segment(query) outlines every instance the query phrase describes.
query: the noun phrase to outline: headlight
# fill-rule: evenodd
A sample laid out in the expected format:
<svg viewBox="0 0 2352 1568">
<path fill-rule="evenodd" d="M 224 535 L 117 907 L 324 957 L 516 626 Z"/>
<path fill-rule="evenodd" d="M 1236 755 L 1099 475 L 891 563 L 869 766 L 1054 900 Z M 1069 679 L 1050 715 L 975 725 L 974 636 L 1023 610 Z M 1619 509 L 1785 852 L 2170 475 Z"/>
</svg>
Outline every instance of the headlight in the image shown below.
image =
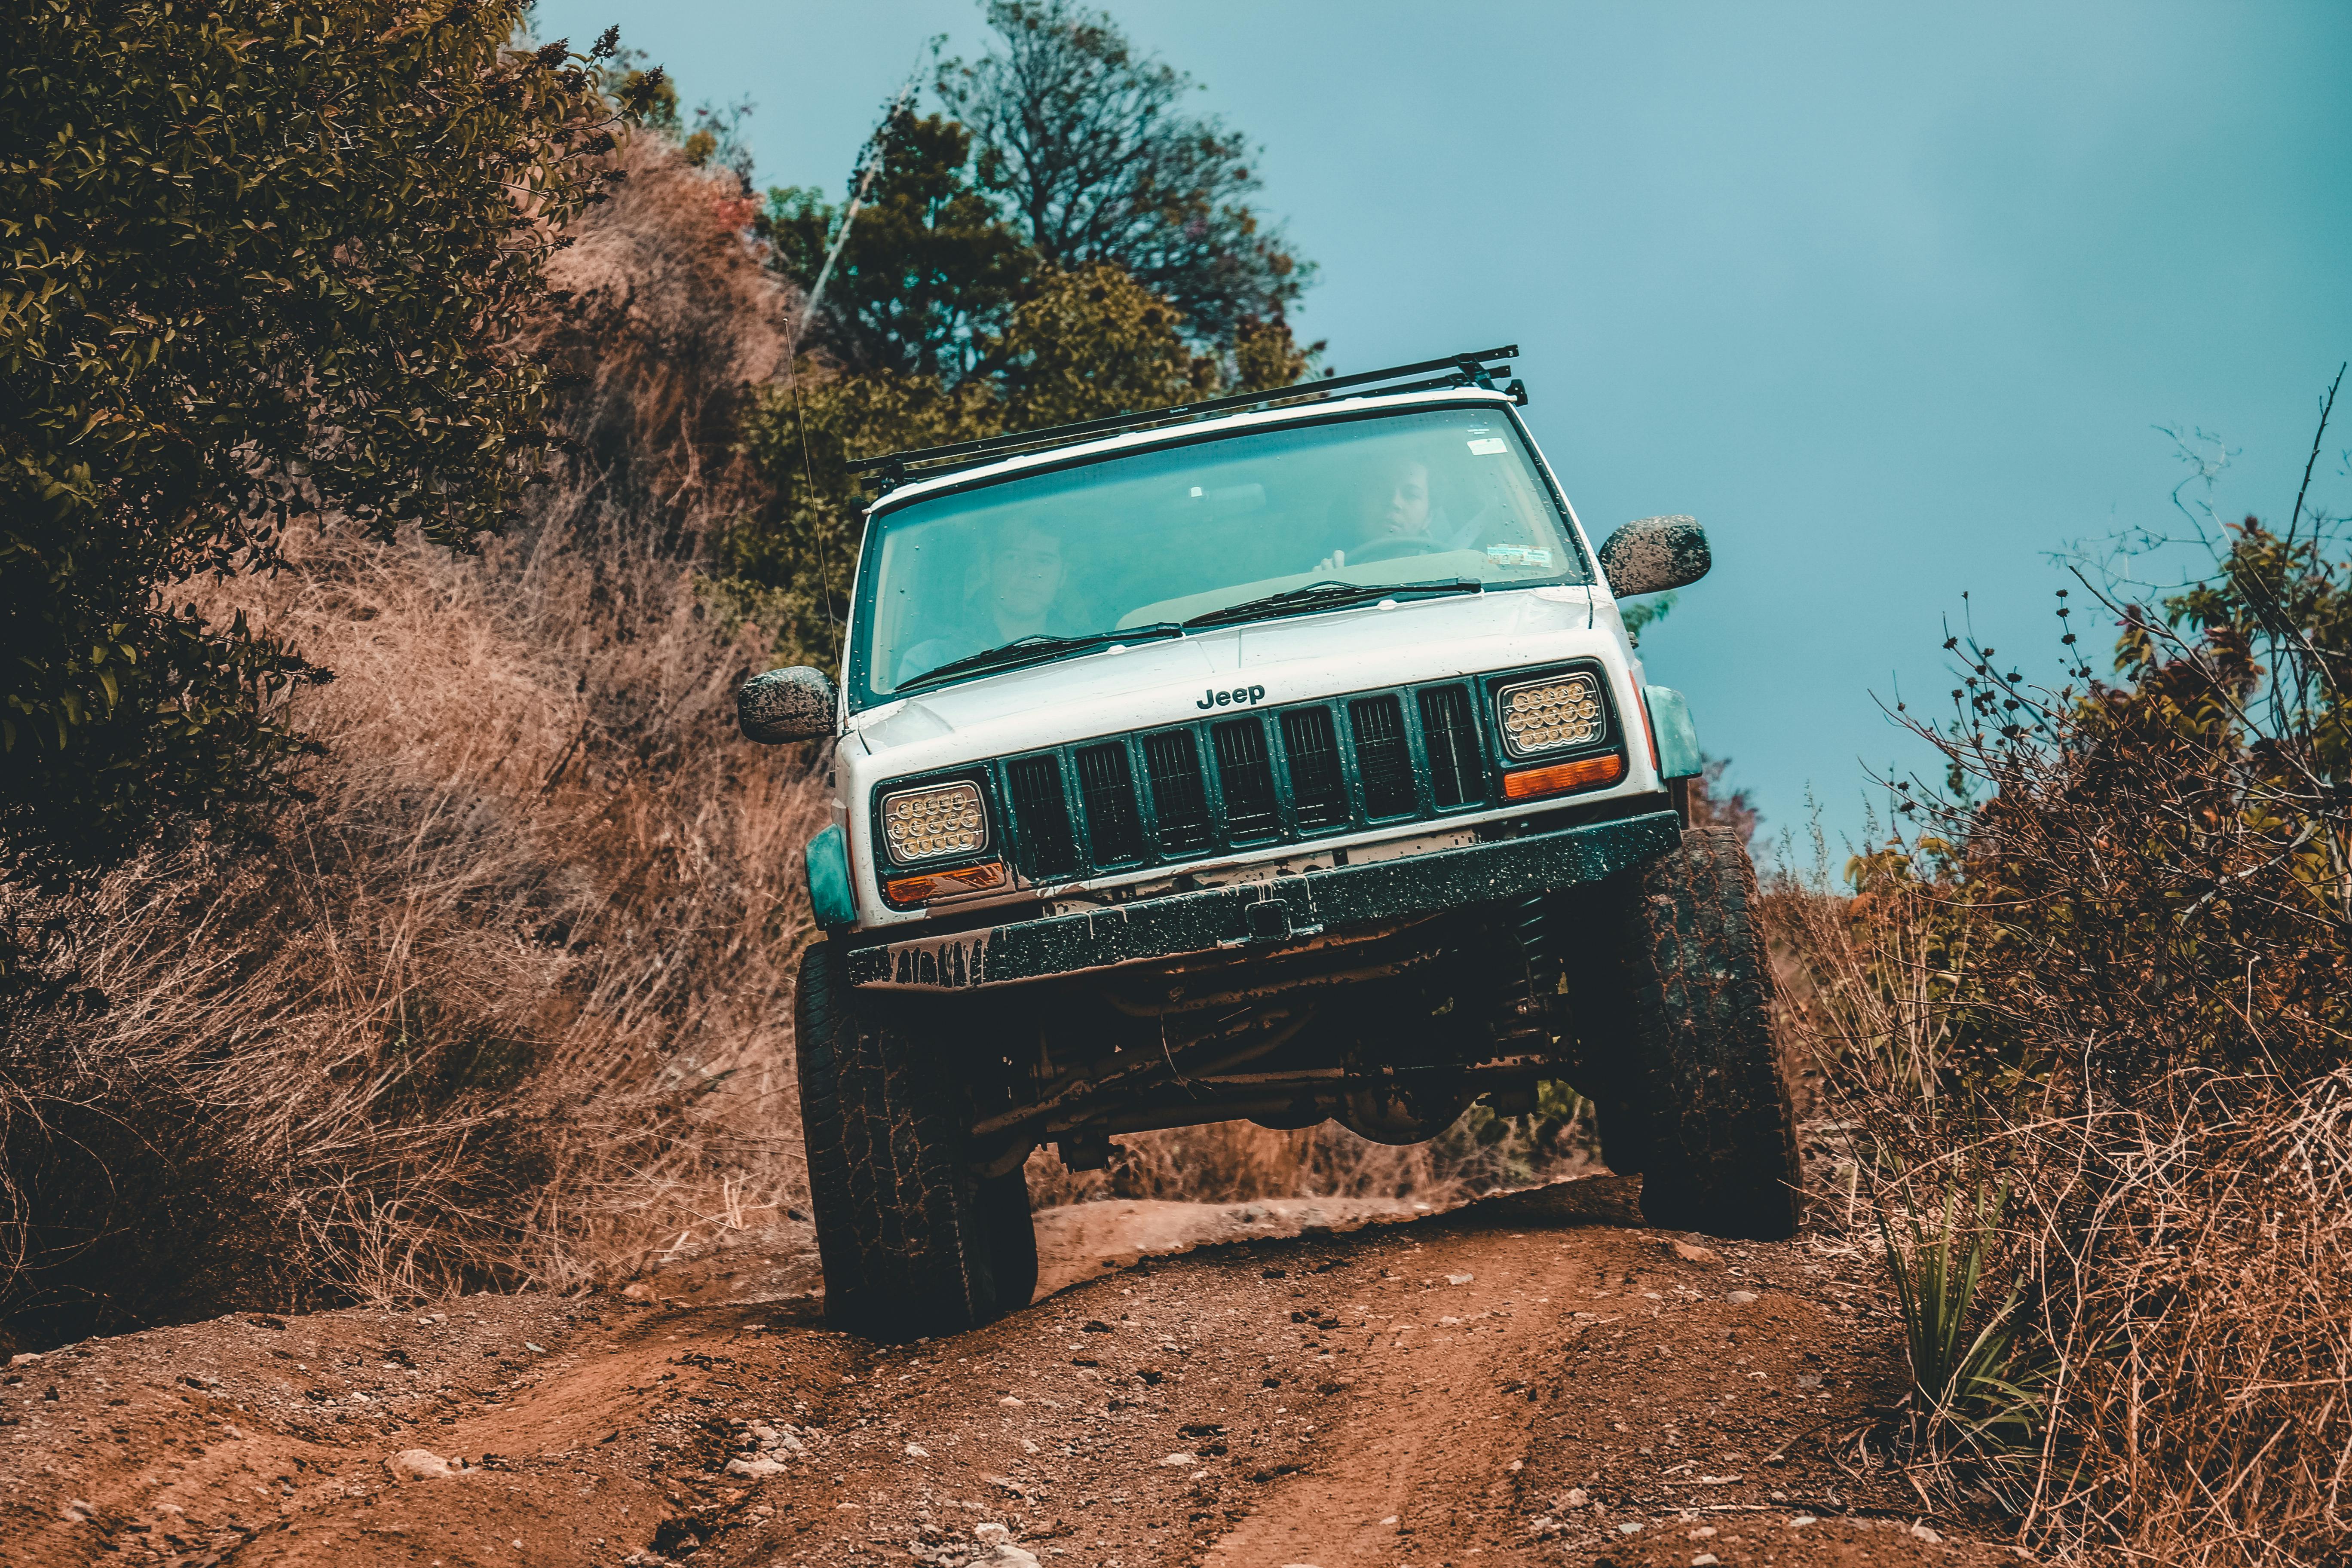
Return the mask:
<svg viewBox="0 0 2352 1568">
<path fill-rule="evenodd" d="M 1577 672 L 1506 689 L 1499 696 L 1506 747 L 1513 756 L 1525 757 L 1596 742 L 1605 735 L 1607 720 L 1596 675 Z"/>
<path fill-rule="evenodd" d="M 986 814 L 978 785 L 969 781 L 886 795 L 879 805 L 883 835 L 892 859 L 901 865 L 980 853 L 990 841 Z"/>
</svg>

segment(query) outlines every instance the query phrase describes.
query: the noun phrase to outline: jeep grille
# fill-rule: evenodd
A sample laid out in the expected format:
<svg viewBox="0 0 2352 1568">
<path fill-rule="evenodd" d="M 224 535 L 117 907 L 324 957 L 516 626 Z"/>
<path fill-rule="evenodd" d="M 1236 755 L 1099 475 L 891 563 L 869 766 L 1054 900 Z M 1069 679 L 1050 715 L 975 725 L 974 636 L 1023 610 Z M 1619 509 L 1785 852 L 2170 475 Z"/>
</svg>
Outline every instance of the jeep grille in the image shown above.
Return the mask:
<svg viewBox="0 0 2352 1568">
<path fill-rule="evenodd" d="M 1015 864 L 1031 879 L 1062 879 L 1140 864 L 1183 862 L 1248 847 L 1475 808 L 1488 799 L 1487 748 L 1477 703 L 1465 683 L 1449 683 L 1412 690 L 1335 699 L 1104 741 L 1008 761 L 1002 765 Z"/>
</svg>

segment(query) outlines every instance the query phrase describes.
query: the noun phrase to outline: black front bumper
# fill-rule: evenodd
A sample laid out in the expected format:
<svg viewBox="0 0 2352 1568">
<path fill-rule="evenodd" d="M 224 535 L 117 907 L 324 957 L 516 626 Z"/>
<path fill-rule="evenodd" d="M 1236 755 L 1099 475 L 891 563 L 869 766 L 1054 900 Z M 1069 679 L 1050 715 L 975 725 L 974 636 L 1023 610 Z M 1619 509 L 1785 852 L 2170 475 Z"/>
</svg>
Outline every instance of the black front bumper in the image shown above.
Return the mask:
<svg viewBox="0 0 2352 1568">
<path fill-rule="evenodd" d="M 1271 947 L 1333 927 L 1401 921 L 1600 880 L 1675 847 L 1682 830 L 1675 812 L 1659 811 L 1486 844 L 1151 899 L 1091 910 L 947 933 L 854 944 L 846 955 L 849 980 L 859 986 L 919 991 L 969 990 L 1192 954 Z"/>
</svg>

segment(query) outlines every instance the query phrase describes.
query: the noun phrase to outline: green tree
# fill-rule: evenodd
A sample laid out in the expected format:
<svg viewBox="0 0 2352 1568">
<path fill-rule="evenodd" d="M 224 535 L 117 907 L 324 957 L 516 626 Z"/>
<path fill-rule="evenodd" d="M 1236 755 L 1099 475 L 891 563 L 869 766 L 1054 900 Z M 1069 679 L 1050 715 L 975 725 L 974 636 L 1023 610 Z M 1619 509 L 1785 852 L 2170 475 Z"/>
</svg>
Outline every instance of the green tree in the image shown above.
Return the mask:
<svg viewBox="0 0 2352 1568">
<path fill-rule="evenodd" d="M 545 369 L 508 344 L 544 290 L 542 265 L 564 222 L 603 196 L 618 106 L 599 83 L 614 33 L 583 57 L 562 43 L 516 49 L 523 0 L 351 0 L 331 8 L 284 0 L 216 0 L 207 5 L 17 0 L 0 94 L 0 594 L 10 645 L 0 695 L 0 863 L 14 874 L 51 880 L 120 856 L 170 821 L 270 797 L 299 746 L 278 701 L 291 682 L 323 675 L 242 622 L 209 623 L 184 598 L 195 578 L 271 569 L 289 522 L 333 511 L 380 535 L 411 524 L 459 549 L 509 515 L 544 442 Z M 624 97 L 644 103 L 659 81 L 647 74 Z"/>
<path fill-rule="evenodd" d="M 937 93 L 977 140 L 979 184 L 1005 198 L 1013 228 L 1045 264 L 1068 272 L 1103 262 L 1117 266 L 1184 314 L 1187 338 L 1198 347 L 1225 350 L 1247 324 L 1282 324 L 1314 270 L 1242 199 L 1261 185 L 1250 164 L 1252 144 L 1216 118 L 1188 114 L 1182 102 L 1196 89 L 1192 78 L 1156 58 L 1141 55 L 1109 16 L 1061 0 L 987 0 L 984 13 L 1001 45 L 976 62 L 945 61 L 935 80 Z"/>
<path fill-rule="evenodd" d="M 952 382 L 999 369 L 996 342 L 1037 266 L 1033 253 L 1003 220 L 994 201 L 971 184 L 971 133 L 952 120 L 900 111 L 881 131 L 876 182 L 843 247 L 810 339 L 857 372 L 885 371 Z M 807 188 L 772 189 L 758 231 L 772 245 L 778 268 L 806 288 L 816 278 L 845 211 Z"/>
</svg>

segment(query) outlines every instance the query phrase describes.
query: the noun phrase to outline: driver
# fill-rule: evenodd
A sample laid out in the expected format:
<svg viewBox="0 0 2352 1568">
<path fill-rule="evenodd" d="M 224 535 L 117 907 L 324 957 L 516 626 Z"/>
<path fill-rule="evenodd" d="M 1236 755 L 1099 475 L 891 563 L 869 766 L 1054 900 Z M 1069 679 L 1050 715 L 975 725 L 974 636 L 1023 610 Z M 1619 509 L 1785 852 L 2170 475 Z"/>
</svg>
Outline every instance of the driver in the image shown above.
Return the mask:
<svg viewBox="0 0 2352 1568">
<path fill-rule="evenodd" d="M 1363 560 L 1377 560 L 1396 554 L 1433 552 L 1458 545 L 1442 509 L 1433 510 L 1429 464 L 1417 459 L 1397 459 L 1372 470 L 1348 503 L 1342 523 L 1343 542 L 1318 564 L 1317 571 L 1345 567 L 1351 551 Z"/>
<path fill-rule="evenodd" d="M 1056 623 L 1066 573 L 1061 538 L 1027 517 L 1016 515 L 999 523 L 987 552 L 985 575 L 979 589 L 966 598 L 960 626 L 915 645 L 901 658 L 896 683 L 901 683 L 952 660 L 1035 635 L 1067 631 Z"/>
</svg>

